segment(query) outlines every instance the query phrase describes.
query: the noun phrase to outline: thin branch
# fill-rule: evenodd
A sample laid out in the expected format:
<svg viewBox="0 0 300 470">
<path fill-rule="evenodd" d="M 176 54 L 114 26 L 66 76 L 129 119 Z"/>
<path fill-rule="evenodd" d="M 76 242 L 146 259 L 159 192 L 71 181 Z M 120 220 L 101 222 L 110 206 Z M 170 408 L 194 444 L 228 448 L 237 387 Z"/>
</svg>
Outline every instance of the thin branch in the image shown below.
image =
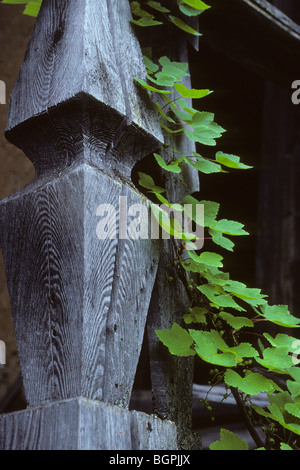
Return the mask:
<svg viewBox="0 0 300 470">
<path fill-rule="evenodd" d="M 243 419 L 243 421 L 247 428 L 251 436 L 255 443 L 258 447 L 265 447 L 265 445 L 258 434 L 250 420 L 246 411 L 245 405 L 244 404 L 237 389 L 233 387 L 229 387 L 234 397 L 241 415 Z"/>
</svg>

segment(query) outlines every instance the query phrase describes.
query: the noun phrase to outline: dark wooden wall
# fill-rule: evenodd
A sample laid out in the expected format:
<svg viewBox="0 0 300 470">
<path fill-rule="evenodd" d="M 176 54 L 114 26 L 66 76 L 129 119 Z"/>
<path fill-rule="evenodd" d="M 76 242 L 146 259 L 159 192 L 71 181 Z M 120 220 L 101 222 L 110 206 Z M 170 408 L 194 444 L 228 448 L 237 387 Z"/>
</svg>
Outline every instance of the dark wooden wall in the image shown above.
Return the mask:
<svg viewBox="0 0 300 470">
<path fill-rule="evenodd" d="M 300 275 L 300 251 L 299 247 L 300 235 L 300 222 L 299 215 L 300 193 L 298 188 L 300 172 L 300 107 L 293 104 L 291 100 L 292 91 L 290 83 L 290 89 L 271 82 L 265 81 L 261 153 L 260 187 L 258 213 L 258 238 L 256 264 L 257 268 L 257 281 L 265 289 L 273 303 L 288 304 L 292 313 L 296 316 L 300 317 L 300 293 L 299 289 Z M 300 6 L 298 0 L 274 0 L 273 4 L 282 10 L 297 22 L 300 22 Z M 300 62 L 298 68 L 292 80 L 300 80 Z"/>
</svg>

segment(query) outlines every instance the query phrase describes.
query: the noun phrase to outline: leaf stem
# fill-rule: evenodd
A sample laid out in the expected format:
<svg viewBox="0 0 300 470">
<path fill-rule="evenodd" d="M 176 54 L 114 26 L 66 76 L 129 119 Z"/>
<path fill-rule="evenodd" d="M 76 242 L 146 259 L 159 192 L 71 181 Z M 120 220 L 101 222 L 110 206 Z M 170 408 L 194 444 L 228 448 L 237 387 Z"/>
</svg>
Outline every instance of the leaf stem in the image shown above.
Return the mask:
<svg viewBox="0 0 300 470">
<path fill-rule="evenodd" d="M 265 445 L 258 434 L 250 420 L 246 411 L 246 410 L 245 406 L 237 389 L 233 387 L 229 387 L 234 397 L 241 415 L 246 426 L 251 436 L 255 443 L 258 447 L 265 447 Z"/>
</svg>

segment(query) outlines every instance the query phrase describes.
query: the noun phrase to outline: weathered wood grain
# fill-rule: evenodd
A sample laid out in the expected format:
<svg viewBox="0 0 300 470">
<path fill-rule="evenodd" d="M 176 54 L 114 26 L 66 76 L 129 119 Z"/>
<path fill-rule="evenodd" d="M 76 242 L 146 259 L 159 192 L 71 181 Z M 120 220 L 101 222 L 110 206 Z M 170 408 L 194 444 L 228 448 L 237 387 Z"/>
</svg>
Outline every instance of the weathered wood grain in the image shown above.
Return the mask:
<svg viewBox="0 0 300 470">
<path fill-rule="evenodd" d="M 80 165 L 68 173 L 41 186 L 39 181 L 0 204 L 1 220 L 1 245 L 3 250 L 21 363 L 25 390 L 29 405 L 34 406 L 51 401 L 79 396 L 103 400 L 128 406 L 143 337 L 144 327 L 159 255 L 159 240 L 100 240 L 95 233 L 99 219 L 96 215 L 99 204 L 111 204 L 118 209 L 120 195 L 127 197 L 128 205 L 141 202 L 141 197 L 138 193 L 119 181 L 113 180 L 87 165 Z"/>
<path fill-rule="evenodd" d="M 199 17 L 199 29 L 202 34 L 201 43 L 206 44 L 255 72 L 264 78 L 277 82 L 281 86 L 290 89 L 292 83 L 299 76 L 300 68 L 300 26 L 293 21 L 279 9 L 266 0 L 211 0 L 210 4 L 212 8 Z"/>
<path fill-rule="evenodd" d="M 9 445 L 14 449 L 22 439 L 28 448 L 39 448 L 39 430 L 44 424 L 67 422 L 67 408 L 60 412 L 62 400 L 80 397 L 128 407 L 143 338 L 146 320 L 160 253 L 160 241 L 121 239 L 97 239 L 97 209 L 100 204 L 109 204 L 114 208 L 118 207 L 120 195 L 126 197 L 128 205 L 142 202 L 149 212 L 149 201 L 134 188 L 131 181 L 131 171 L 136 162 L 159 147 L 163 140 L 156 114 L 151 107 L 148 95 L 134 85 L 133 76 L 145 77 L 145 71 L 139 46 L 129 23 L 130 14 L 128 0 L 109 1 L 77 0 L 64 1 L 50 0 L 43 3 L 11 101 L 6 135 L 9 140 L 22 149 L 35 165 L 36 179 L 26 187 L 0 203 L 0 238 L 6 268 L 26 397 L 30 408 L 58 401 L 57 408 L 36 408 L 21 416 L 19 428 L 10 425 L 18 418 L 7 419 Z M 104 448 L 116 445 L 106 441 L 113 421 L 116 429 L 124 418 L 135 439 L 123 446 L 142 448 L 176 445 L 174 432 L 167 431 L 167 443 L 160 444 L 158 434 L 164 430 L 157 418 L 148 417 L 146 431 L 140 414 L 132 413 L 130 421 L 124 410 L 115 411 L 112 417 L 101 413 L 98 421 L 96 404 L 91 412 L 93 425 L 88 430 L 91 440 L 94 424 L 99 427 Z M 184 431 L 189 432 L 190 415 L 183 406 L 179 417 L 175 416 L 182 398 L 186 394 L 184 404 L 191 409 L 192 366 L 172 358 L 169 363 L 174 374 L 161 375 L 169 401 L 168 412 L 179 423 L 182 443 Z M 159 282 L 158 297 L 152 297 L 155 312 L 149 326 L 163 326 L 179 315 L 179 309 L 173 311 L 178 292 L 171 291 L 169 303 L 162 302 L 165 286 Z M 179 190 L 179 178 L 167 178 L 168 198 L 177 199 L 198 189 L 197 173 L 190 170 L 185 173 L 187 189 Z M 70 419 L 70 446 L 78 448 L 77 435 L 82 423 L 74 414 Z M 173 60 L 186 57 L 186 45 L 173 53 Z M 175 143 L 185 152 L 190 153 L 191 149 L 184 139 Z M 67 432 L 63 424 L 58 424 L 56 442 Z M 161 258 L 160 276 L 165 275 L 166 259 Z M 48 440 L 42 448 L 53 448 L 53 442 Z M 27 420 L 26 430 L 22 420 L 25 415 Z M 157 348 L 157 337 L 151 347 Z M 186 382 L 186 387 L 180 388 L 181 382 Z M 154 383 L 154 397 L 158 386 Z M 172 29 L 171 38 L 177 38 Z"/>
<path fill-rule="evenodd" d="M 90 0 L 76 0 L 66 1 L 50 0 L 43 3 L 26 54 L 25 59 L 20 71 L 20 75 L 12 94 L 10 104 L 10 112 L 7 125 L 8 130 L 60 104 L 83 93 L 88 94 L 118 113 L 126 120 L 126 125 L 134 123 L 140 130 L 160 139 L 161 134 L 154 109 L 146 93 L 139 93 L 134 81 L 134 76 L 145 78 L 145 70 L 139 45 L 133 33 L 130 21 L 131 15 L 128 0 L 118 0 L 117 4 L 107 0 L 98 1 Z"/>
<path fill-rule="evenodd" d="M 135 411 L 130 412 L 118 407 L 90 400 L 81 398 L 61 402 L 23 411 L 0 416 L 0 450 L 173 450 L 177 450 L 176 433 L 176 427 L 170 421 L 164 420 Z"/>
</svg>

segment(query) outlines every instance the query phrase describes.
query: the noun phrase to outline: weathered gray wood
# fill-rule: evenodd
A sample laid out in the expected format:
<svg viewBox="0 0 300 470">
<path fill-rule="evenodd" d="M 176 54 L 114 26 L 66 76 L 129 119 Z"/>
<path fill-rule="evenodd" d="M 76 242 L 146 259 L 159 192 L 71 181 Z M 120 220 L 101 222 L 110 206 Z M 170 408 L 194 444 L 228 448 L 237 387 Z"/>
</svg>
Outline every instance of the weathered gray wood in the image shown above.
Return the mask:
<svg viewBox="0 0 300 470">
<path fill-rule="evenodd" d="M 25 388 L 28 402 L 32 406 L 54 400 L 80 396 L 128 405 L 141 345 L 148 306 L 157 267 L 159 252 L 159 241 L 143 240 L 99 240 L 96 234 L 97 224 L 100 218 L 96 216 L 98 205 L 104 202 L 118 208 L 120 195 L 127 197 L 128 205 L 141 202 L 140 195 L 124 184 L 113 180 L 87 165 L 83 164 L 54 180 L 47 182 L 40 188 L 40 179 L 1 205 L 2 242 L 10 294 Z"/>
<path fill-rule="evenodd" d="M 134 35 L 129 21 L 131 17 L 128 0 L 121 0 L 116 3 L 106 0 L 97 1 L 91 0 L 77 0 L 67 1 L 49 0 L 43 4 L 20 72 L 20 76 L 11 97 L 10 110 L 7 127 L 9 131 L 17 125 L 54 107 L 72 98 L 87 94 L 125 118 L 127 124 L 133 123 L 152 136 L 161 137 L 160 128 L 153 116 L 153 110 L 145 106 L 145 94 L 138 93 L 134 81 L 134 77 L 145 77 L 145 70 L 139 45 Z"/>
<path fill-rule="evenodd" d="M 18 412 L 0 416 L 0 450 L 177 450 L 176 426 L 168 420 L 161 420 L 155 416 L 150 416 L 144 413 L 134 411 L 130 412 L 121 408 L 96 401 L 80 398 L 51 404 L 29 410 Z"/>
<path fill-rule="evenodd" d="M 211 0 L 210 4 L 212 8 L 199 17 L 199 28 L 203 35 L 201 42 L 210 46 L 267 79 L 275 81 L 289 90 L 292 82 L 299 76 L 300 66 L 300 27 L 280 10 L 265 0 Z"/>
<path fill-rule="evenodd" d="M 120 196 L 126 196 L 128 205 L 143 202 L 149 208 L 149 204 L 131 183 L 132 166 L 147 153 L 157 148 L 161 134 L 157 117 L 150 105 L 148 95 L 134 86 L 133 77 L 146 75 L 141 53 L 129 22 L 130 12 L 127 0 L 115 2 L 79 0 L 61 2 L 51 0 L 43 3 L 10 104 L 7 137 L 22 149 L 34 163 L 37 174 L 35 181 L 17 193 L 1 202 L 1 245 L 3 250 L 27 401 L 30 406 L 80 396 L 128 406 L 143 337 L 146 318 L 159 255 L 159 242 L 150 240 L 117 240 L 98 240 L 97 235 L 97 206 L 108 203 L 118 210 Z"/>
</svg>

